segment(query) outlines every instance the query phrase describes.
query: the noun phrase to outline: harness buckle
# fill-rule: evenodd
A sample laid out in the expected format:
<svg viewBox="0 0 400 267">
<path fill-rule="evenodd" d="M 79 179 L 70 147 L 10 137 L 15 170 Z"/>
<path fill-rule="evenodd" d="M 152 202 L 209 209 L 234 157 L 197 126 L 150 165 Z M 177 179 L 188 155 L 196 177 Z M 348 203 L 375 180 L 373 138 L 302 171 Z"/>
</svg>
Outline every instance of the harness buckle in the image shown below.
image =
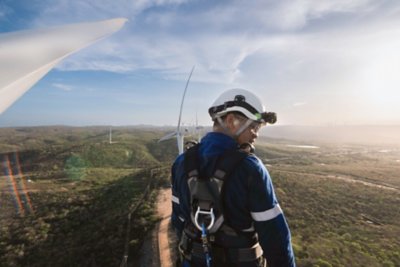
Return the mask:
<svg viewBox="0 0 400 267">
<path fill-rule="evenodd" d="M 194 220 L 196 228 L 197 228 L 201 231 L 202 231 L 202 227 L 200 223 L 198 221 L 200 213 L 202 215 L 206 215 L 210 216 L 211 221 L 210 222 L 206 228 L 208 230 L 210 230 L 214 224 L 215 220 L 215 216 L 213 212 L 213 208 L 210 209 L 210 211 L 202 210 L 201 210 L 199 206 L 195 214 L 195 220 Z"/>
</svg>

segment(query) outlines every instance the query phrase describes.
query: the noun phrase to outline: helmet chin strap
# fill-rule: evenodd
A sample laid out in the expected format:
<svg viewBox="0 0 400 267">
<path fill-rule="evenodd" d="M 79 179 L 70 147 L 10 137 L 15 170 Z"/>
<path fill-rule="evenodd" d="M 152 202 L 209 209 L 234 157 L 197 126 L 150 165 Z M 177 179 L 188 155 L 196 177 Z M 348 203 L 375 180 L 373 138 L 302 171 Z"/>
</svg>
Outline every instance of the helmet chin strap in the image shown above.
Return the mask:
<svg viewBox="0 0 400 267">
<path fill-rule="evenodd" d="M 237 137 L 244 131 L 248 128 L 253 121 L 249 119 L 247 119 L 245 123 L 235 132 L 237 133 L 234 133 L 234 136 Z"/>
<path fill-rule="evenodd" d="M 217 117 L 217 120 L 219 124 L 223 129 L 226 134 L 232 137 L 237 141 L 237 140 L 241 133 L 247 129 L 253 121 L 249 119 L 246 120 L 246 121 L 236 132 L 232 133 L 228 127 L 227 127 L 225 123 L 221 118 L 222 117 Z"/>
<path fill-rule="evenodd" d="M 221 118 L 222 117 L 218 117 L 216 118 L 219 124 L 223 129 L 225 133 L 231 136 L 233 134 L 231 134 L 229 129 L 227 127 L 225 123 Z"/>
</svg>

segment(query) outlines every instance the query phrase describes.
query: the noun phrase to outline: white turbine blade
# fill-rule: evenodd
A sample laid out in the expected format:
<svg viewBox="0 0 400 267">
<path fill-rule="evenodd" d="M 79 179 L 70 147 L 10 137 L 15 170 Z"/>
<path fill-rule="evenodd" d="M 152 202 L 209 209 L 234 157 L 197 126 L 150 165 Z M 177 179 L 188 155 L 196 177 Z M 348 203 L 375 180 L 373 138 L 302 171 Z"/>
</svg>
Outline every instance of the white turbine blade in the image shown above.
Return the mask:
<svg viewBox="0 0 400 267">
<path fill-rule="evenodd" d="M 179 155 L 183 153 L 184 151 L 184 135 L 182 133 L 178 132 L 177 137 L 177 141 L 178 151 Z"/>
<path fill-rule="evenodd" d="M 0 89 L 0 115 L 4 111 L 10 106 L 19 98 L 41 78 L 51 70 L 55 66 L 61 61 L 57 60 L 52 62 L 37 69 L 31 73 L 20 79 L 19 79 L 10 85 L 4 88 Z"/>
<path fill-rule="evenodd" d="M 191 77 L 194 70 L 195 66 L 193 66 L 187 81 L 184 91 L 183 96 L 181 101 L 180 110 L 178 121 L 177 130 L 178 134 L 180 131 L 180 126 L 182 113 L 184 101 L 186 93 Z"/>
<path fill-rule="evenodd" d="M 171 139 L 176 136 L 177 136 L 177 132 L 173 132 L 171 133 L 170 133 L 164 136 L 160 139 L 157 141 L 160 142 Z"/>
<path fill-rule="evenodd" d="M 28 90 L 39 80 L 62 60 L 69 55 L 119 30 L 127 20 L 123 18 L 87 23 L 72 24 L 45 29 L 31 30 L 0 34 L 0 114 L 5 110 Z"/>
</svg>

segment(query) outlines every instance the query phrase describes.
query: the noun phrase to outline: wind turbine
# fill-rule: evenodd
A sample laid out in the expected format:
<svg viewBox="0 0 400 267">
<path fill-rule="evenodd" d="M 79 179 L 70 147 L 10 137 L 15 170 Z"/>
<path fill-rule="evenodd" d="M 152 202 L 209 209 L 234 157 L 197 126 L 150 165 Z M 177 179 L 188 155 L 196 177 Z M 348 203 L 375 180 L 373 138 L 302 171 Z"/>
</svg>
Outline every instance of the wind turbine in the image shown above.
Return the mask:
<svg viewBox="0 0 400 267">
<path fill-rule="evenodd" d="M 0 33 L 0 114 L 10 106 L 53 68 L 66 57 L 79 50 L 94 43 L 95 42 L 108 36 L 122 28 L 127 19 L 123 18 L 117 18 L 103 21 L 65 25 L 51 28 L 20 31 L 7 33 Z"/>
<path fill-rule="evenodd" d="M 178 151 L 179 155 L 183 153 L 184 147 L 184 133 L 182 132 L 181 125 L 181 119 L 184 101 L 187 90 L 192 74 L 194 70 L 195 66 L 193 66 L 188 78 L 183 94 L 181 102 L 179 115 L 177 127 L 176 131 L 168 134 L 161 138 L 158 142 L 164 141 L 173 138 L 175 135 L 177 139 L 177 143 Z"/>
<path fill-rule="evenodd" d="M 110 127 L 109 132 L 109 144 L 112 144 L 113 143 L 112 138 L 112 127 Z"/>
<path fill-rule="evenodd" d="M 109 144 L 112 145 L 110 144 L 115 144 L 119 142 L 117 141 L 113 141 L 113 133 L 112 126 L 110 126 L 109 129 Z"/>
</svg>

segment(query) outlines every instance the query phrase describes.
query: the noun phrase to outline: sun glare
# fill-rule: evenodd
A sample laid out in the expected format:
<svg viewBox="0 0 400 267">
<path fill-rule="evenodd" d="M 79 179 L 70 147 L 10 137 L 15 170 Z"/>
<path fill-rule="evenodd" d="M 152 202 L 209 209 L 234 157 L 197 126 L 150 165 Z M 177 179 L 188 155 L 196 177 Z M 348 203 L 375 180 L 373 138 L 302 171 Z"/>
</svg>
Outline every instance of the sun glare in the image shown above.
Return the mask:
<svg viewBox="0 0 400 267">
<path fill-rule="evenodd" d="M 400 99 L 400 77 L 397 72 L 400 68 L 400 52 L 396 49 L 395 49 L 393 43 L 388 45 L 383 45 L 371 48 L 363 61 L 358 82 L 359 85 L 357 97 L 368 108 L 364 112 L 368 115 L 373 112 L 375 115 L 379 114 L 386 120 L 399 120 L 400 109 L 398 103 Z"/>
</svg>

